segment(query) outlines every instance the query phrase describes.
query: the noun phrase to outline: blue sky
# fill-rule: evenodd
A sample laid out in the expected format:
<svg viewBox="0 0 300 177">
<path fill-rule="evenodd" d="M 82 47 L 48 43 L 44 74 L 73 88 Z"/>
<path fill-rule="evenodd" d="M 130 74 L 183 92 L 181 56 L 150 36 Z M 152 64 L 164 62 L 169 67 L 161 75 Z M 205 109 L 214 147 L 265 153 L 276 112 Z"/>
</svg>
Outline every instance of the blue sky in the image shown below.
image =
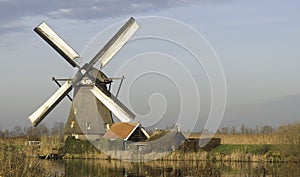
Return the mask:
<svg viewBox="0 0 300 177">
<path fill-rule="evenodd" d="M 227 84 L 227 106 L 221 126 L 230 126 L 234 125 L 239 127 L 242 123 L 251 127 L 268 124 L 274 126 L 299 121 L 300 91 L 300 49 L 300 14 L 299 10 L 300 2 L 295 0 L 282 1 L 278 0 L 254 0 L 250 1 L 228 0 L 208 0 L 198 1 L 194 0 L 170 1 L 124 1 L 118 0 L 110 2 L 101 0 L 75 1 L 40 1 L 0 0 L 0 49 L 2 64 L 0 68 L 2 87 L 0 95 L 1 104 L 0 111 L 0 128 L 4 129 L 19 125 L 30 126 L 27 117 L 57 89 L 56 85 L 51 81 L 51 76 L 68 77 L 73 75 L 74 71 L 56 52 L 51 49 L 33 32 L 33 28 L 45 19 L 74 49 L 80 53 L 92 38 L 107 27 L 117 22 L 125 20 L 131 16 L 137 17 L 148 16 L 161 16 L 176 19 L 191 26 L 202 34 L 215 50 L 223 66 Z M 54 121 L 64 121 L 68 115 L 70 104 L 66 98 L 46 119 L 46 123 L 50 124 Z M 202 121 L 197 124 L 198 128 L 202 127 Z M 107 68 L 108 73 L 112 72 Z"/>
</svg>

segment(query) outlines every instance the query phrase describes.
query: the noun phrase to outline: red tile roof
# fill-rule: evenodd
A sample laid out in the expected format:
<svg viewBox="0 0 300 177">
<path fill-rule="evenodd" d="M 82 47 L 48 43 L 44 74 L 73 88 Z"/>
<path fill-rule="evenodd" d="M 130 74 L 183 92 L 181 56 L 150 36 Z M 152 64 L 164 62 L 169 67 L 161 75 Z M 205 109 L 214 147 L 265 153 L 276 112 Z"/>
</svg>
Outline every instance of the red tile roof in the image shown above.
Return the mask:
<svg viewBox="0 0 300 177">
<path fill-rule="evenodd" d="M 125 139 L 135 130 L 138 125 L 139 127 L 139 123 L 127 122 L 115 122 L 109 130 L 104 134 L 103 138 L 112 139 L 119 139 L 117 138 Z"/>
</svg>

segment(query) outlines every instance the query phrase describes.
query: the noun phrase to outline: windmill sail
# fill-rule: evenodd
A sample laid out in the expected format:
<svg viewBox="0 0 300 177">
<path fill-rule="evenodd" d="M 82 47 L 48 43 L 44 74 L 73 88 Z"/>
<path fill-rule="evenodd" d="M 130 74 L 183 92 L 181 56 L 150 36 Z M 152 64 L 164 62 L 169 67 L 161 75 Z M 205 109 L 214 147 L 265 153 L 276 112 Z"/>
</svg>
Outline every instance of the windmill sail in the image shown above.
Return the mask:
<svg viewBox="0 0 300 177">
<path fill-rule="evenodd" d="M 74 67 L 78 66 L 74 60 L 74 59 L 79 58 L 79 54 L 74 50 L 61 38 L 44 22 L 41 23 L 41 24 L 34 29 L 34 31 L 38 34 L 50 45 L 62 56 Z"/>
<path fill-rule="evenodd" d="M 139 24 L 135 21 L 135 19 L 131 17 L 120 29 L 108 42 L 95 56 L 89 63 L 92 67 L 96 62 L 100 61 L 101 67 L 104 67 L 113 57 L 124 45 L 137 30 L 139 28 Z"/>
<path fill-rule="evenodd" d="M 45 117 L 60 101 L 71 91 L 72 87 L 72 83 L 68 81 L 64 83 L 64 85 L 57 90 L 46 102 L 33 113 L 29 116 L 29 118 L 33 125 L 36 126 L 42 121 Z"/>
<path fill-rule="evenodd" d="M 102 89 L 100 89 L 96 86 L 94 86 L 90 91 L 116 116 L 120 121 L 124 122 L 128 122 L 133 119 L 134 119 L 135 115 L 115 97 L 107 91 Z"/>
</svg>

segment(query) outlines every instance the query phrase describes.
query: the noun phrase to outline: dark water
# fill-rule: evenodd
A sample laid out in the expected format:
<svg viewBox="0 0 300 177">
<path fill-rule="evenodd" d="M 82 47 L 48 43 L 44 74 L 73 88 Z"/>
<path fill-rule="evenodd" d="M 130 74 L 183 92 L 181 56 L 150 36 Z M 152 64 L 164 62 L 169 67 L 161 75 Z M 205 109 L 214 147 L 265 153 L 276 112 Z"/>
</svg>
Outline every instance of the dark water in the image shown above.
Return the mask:
<svg viewBox="0 0 300 177">
<path fill-rule="evenodd" d="M 47 164 L 48 168 L 53 176 L 88 177 L 99 177 L 103 176 L 122 177 L 179 177 L 189 176 L 216 177 L 264 177 L 262 176 L 271 177 L 300 177 L 300 164 L 292 163 L 240 163 L 218 162 L 214 163 L 201 161 L 197 162 L 193 161 L 172 161 L 174 162 L 166 161 L 158 161 L 138 163 L 114 160 L 109 161 L 107 160 L 81 160 L 77 159 L 75 160 L 47 161 L 42 162 Z"/>
</svg>

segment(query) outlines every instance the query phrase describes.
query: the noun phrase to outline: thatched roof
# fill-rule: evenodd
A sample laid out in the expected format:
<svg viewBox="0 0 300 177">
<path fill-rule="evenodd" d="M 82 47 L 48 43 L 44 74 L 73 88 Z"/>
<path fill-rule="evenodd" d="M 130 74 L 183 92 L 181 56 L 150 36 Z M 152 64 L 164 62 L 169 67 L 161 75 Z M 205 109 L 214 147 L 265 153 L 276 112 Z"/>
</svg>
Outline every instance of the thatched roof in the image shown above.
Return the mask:
<svg viewBox="0 0 300 177">
<path fill-rule="evenodd" d="M 158 131 L 151 136 L 147 141 L 151 147 L 152 150 L 157 151 L 169 151 L 179 148 L 179 147 L 186 139 L 186 138 L 182 133 L 182 132 L 175 129 L 171 130 Z"/>
</svg>

